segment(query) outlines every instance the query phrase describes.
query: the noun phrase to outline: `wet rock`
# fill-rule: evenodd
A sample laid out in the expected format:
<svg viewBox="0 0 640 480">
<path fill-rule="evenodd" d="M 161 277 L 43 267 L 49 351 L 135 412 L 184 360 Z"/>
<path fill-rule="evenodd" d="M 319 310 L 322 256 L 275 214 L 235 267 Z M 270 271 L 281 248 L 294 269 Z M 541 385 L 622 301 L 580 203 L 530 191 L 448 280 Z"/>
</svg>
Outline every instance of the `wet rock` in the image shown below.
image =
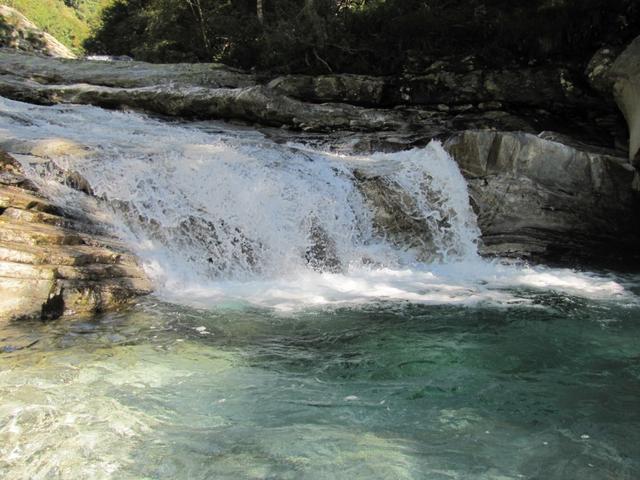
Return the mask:
<svg viewBox="0 0 640 480">
<path fill-rule="evenodd" d="M 254 271 L 258 266 L 256 252 L 260 247 L 259 243 L 247 237 L 239 226 L 232 226 L 221 220 L 214 223 L 201 217 L 189 216 L 180 222 L 177 228 L 163 228 L 164 232 L 157 232 L 169 242 L 179 245 L 195 265 L 209 264 L 210 274 L 215 277 L 233 272 L 234 269 L 239 268 L 245 271 Z"/>
<path fill-rule="evenodd" d="M 342 265 L 339 258 L 335 241 L 330 236 L 325 229 L 314 220 L 311 224 L 309 235 L 310 245 L 305 254 L 305 258 L 309 266 L 315 270 L 323 272 L 326 271 L 336 273 L 342 271 Z"/>
<path fill-rule="evenodd" d="M 63 287 L 57 287 L 54 291 L 50 293 L 46 301 L 42 305 L 40 318 L 43 320 L 54 320 L 64 315 L 65 305 L 63 293 L 64 291 Z"/>
<path fill-rule="evenodd" d="M 40 139 L 18 139 L 12 136 L 9 131 L 4 131 L 0 133 L 0 150 L 9 152 L 13 155 L 28 155 L 49 160 L 53 158 L 68 155 L 81 156 L 85 155 L 88 151 L 86 147 L 70 140 L 55 137 Z M 19 163 L 17 168 L 21 168 Z"/>
<path fill-rule="evenodd" d="M 93 196 L 94 194 L 93 190 L 89 182 L 79 173 L 75 171 L 66 172 L 65 176 L 64 183 L 71 188 L 89 195 Z"/>
<path fill-rule="evenodd" d="M 619 48 L 609 47 L 603 47 L 596 52 L 591 59 L 586 67 L 585 74 L 592 88 L 607 98 L 611 96 L 613 85 L 613 80 L 611 77 L 611 71 L 614 63 L 620 52 Z"/>
<path fill-rule="evenodd" d="M 7 343 L 0 345 L 0 353 L 11 353 L 17 351 L 24 350 L 32 347 L 39 343 L 39 340 L 35 340 L 31 341 L 23 341 L 20 343 L 16 343 L 12 342 L 11 344 L 7 344 Z"/>
<path fill-rule="evenodd" d="M 29 182 L 29 190 L 19 183 L 5 180 L 5 175 L 20 176 L 20 164 L 3 151 L 0 155 L 0 210 L 0 323 L 14 319 L 25 318 L 55 319 L 65 315 L 89 314 L 120 307 L 136 297 L 150 292 L 150 283 L 134 257 L 115 239 L 94 233 L 100 229 L 93 226 L 89 220 L 78 218 L 38 193 L 36 186 Z"/>
<path fill-rule="evenodd" d="M 593 150 L 576 142 L 573 146 L 556 142 L 550 134 L 535 135 L 520 133 L 469 131 L 453 137 L 444 146 L 459 164 L 468 182 L 473 205 L 476 210 L 484 244 L 484 253 L 494 255 L 530 256 L 535 259 L 585 259 L 638 251 L 637 240 L 640 230 L 640 223 L 637 218 L 638 194 L 634 187 L 638 175 L 627 160 L 601 150 Z"/>
<path fill-rule="evenodd" d="M 434 226 L 422 213 L 411 196 L 391 180 L 382 176 L 370 174 L 362 170 L 357 170 L 355 174 L 357 185 L 374 213 L 372 221 L 377 235 L 385 239 L 399 248 L 416 252 L 418 258 L 422 261 L 431 261 L 438 260 L 437 251 L 433 236 Z"/>
<path fill-rule="evenodd" d="M 22 175 L 20 164 L 12 157 L 0 149 L 0 184 L 18 187 L 24 190 L 35 190 L 36 186 L 28 179 Z M 1 206 L 0 204 L 0 208 L 7 208 Z"/>
</svg>

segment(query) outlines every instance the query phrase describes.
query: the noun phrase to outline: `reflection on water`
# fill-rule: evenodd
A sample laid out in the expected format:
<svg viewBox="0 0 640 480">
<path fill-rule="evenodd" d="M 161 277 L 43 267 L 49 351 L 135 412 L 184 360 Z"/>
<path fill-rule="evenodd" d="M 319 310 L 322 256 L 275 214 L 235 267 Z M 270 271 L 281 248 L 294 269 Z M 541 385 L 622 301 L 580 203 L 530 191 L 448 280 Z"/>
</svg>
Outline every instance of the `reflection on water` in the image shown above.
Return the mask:
<svg viewBox="0 0 640 480">
<path fill-rule="evenodd" d="M 197 310 L 148 300 L 130 312 L 104 316 L 92 321 L 16 324 L 0 332 L 0 475 L 4 478 L 114 478 L 389 479 L 636 479 L 640 477 L 640 307 L 550 293 L 530 294 L 536 306 L 488 307 L 425 306 L 395 303 L 337 310 L 306 310 L 285 316 L 258 309 Z"/>
</svg>

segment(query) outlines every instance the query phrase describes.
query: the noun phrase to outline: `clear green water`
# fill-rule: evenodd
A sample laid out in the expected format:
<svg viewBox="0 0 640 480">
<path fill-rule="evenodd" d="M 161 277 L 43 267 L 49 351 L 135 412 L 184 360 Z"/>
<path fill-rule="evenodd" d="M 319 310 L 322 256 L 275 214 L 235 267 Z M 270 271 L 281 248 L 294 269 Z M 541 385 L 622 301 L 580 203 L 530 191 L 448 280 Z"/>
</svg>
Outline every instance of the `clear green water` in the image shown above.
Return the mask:
<svg viewBox="0 0 640 480">
<path fill-rule="evenodd" d="M 0 132 L 17 145 L 35 145 L 55 137 L 83 146 L 81 155 L 53 156 L 51 169 L 38 158 L 17 154 L 25 171 L 44 193 L 105 223 L 139 257 L 156 288 L 158 299 L 207 308 L 202 311 L 149 298 L 128 312 L 87 320 L 16 324 L 0 328 L 0 479 L 306 479 L 640 480 L 640 276 L 602 275 L 480 258 L 476 252 L 479 233 L 464 180 L 454 160 L 436 143 L 412 151 L 366 156 L 336 154 L 299 146 L 276 144 L 255 131 L 220 125 L 213 132 L 194 125 L 174 125 L 134 114 L 81 106 L 38 107 L 0 98 Z M 99 202 L 59 184 L 63 171 L 80 173 L 90 184 Z M 359 179 L 363 171 L 372 181 L 386 207 L 380 212 Z M 397 224 L 373 221 L 399 209 L 403 234 L 398 237 Z"/>
<path fill-rule="evenodd" d="M 490 307 L 414 306 L 400 303 L 327 311 L 308 311 L 284 316 L 251 309 L 200 311 L 148 300 L 126 313 L 107 315 L 91 321 L 15 324 L 1 331 L 0 337 L 0 431 L 0 478 L 321 479 L 639 479 L 640 471 L 640 307 L 541 292 L 532 297 L 536 306 Z M 38 339 L 32 347 L 12 352 L 10 346 L 26 345 Z"/>
</svg>

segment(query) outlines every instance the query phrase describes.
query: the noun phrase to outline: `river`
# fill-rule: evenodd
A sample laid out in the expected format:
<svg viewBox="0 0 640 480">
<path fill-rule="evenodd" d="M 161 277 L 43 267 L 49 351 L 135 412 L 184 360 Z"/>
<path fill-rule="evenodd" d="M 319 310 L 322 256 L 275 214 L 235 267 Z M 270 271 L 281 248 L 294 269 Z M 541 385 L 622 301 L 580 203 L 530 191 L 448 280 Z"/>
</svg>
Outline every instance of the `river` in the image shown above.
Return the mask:
<svg viewBox="0 0 640 480">
<path fill-rule="evenodd" d="M 5 350 L 0 355 L 0 473 L 4 478 L 331 479 L 635 479 L 640 477 L 640 276 L 606 271 L 593 272 L 479 257 L 480 234 L 464 180 L 455 162 L 437 142 L 407 152 L 358 155 L 295 143 L 277 143 L 251 128 L 215 123 L 168 122 L 129 112 L 115 112 L 87 106 L 43 107 L 0 99 L 0 142 L 9 145 L 31 179 L 52 198 L 99 221 L 138 255 L 156 291 L 124 312 L 64 321 L 12 323 L 0 332 Z M 77 171 L 92 186 L 93 198 L 61 184 L 60 171 Z M 66 145 L 59 150 L 43 147 L 34 155 L 34 145 Z"/>
</svg>

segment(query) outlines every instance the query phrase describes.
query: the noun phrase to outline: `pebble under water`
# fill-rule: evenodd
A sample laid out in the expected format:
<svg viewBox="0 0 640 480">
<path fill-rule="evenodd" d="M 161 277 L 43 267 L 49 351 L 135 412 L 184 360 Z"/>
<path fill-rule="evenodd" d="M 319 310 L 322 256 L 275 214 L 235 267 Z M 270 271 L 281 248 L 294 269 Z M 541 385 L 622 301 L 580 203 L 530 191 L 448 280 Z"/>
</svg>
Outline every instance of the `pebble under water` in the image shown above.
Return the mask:
<svg viewBox="0 0 640 480">
<path fill-rule="evenodd" d="M 386 303 L 343 309 L 310 309 L 284 315 L 248 307 L 202 310 L 147 300 L 128 313 L 104 315 L 89 322 L 13 324 L 0 334 L 0 474 L 3 478 L 322 479 L 635 479 L 640 477 L 640 307 L 634 303 L 591 300 L 559 293 L 531 292 L 532 304 L 509 307 L 462 307 Z"/>
</svg>

